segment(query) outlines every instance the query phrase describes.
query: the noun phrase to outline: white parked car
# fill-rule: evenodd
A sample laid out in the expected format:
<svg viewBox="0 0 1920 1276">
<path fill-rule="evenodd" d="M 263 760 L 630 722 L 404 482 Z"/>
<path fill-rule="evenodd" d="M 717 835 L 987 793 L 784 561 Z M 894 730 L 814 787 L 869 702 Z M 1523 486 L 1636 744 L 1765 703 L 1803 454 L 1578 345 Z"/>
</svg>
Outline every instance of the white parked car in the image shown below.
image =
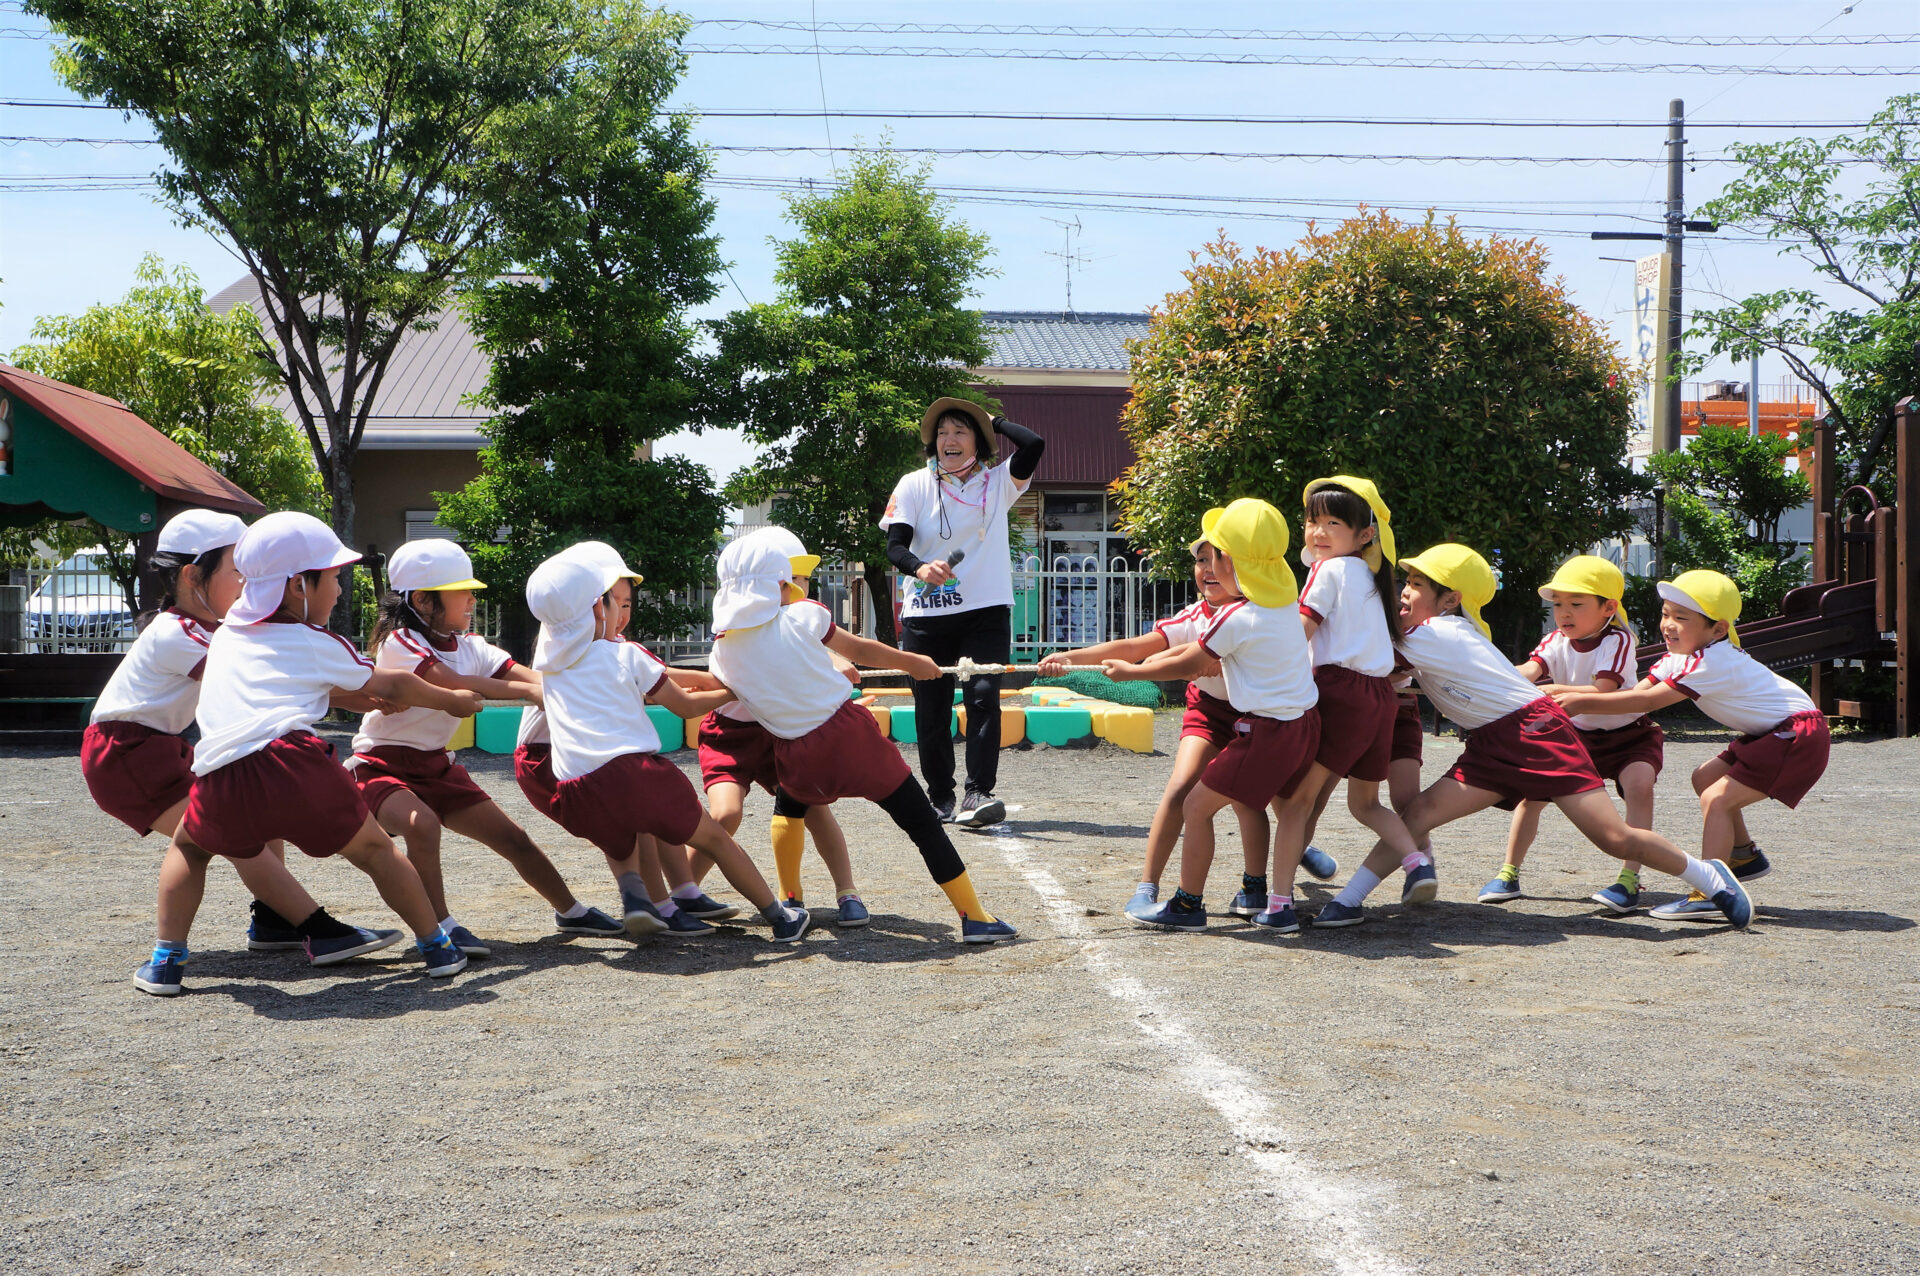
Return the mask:
<svg viewBox="0 0 1920 1276">
<path fill-rule="evenodd" d="M 29 652 L 109 652 L 123 650 L 135 638 L 135 618 L 119 585 L 107 571 L 104 551 L 97 547 L 81 551 L 62 561 L 36 584 L 27 602 L 26 631 Z"/>
</svg>

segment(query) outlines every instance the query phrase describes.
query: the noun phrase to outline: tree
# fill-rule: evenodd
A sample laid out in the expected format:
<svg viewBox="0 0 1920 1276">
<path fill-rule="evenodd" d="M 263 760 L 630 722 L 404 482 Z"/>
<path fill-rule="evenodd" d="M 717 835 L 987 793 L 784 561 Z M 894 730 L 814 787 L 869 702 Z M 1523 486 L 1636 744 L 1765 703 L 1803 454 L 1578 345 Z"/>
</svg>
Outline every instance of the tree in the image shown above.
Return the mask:
<svg viewBox="0 0 1920 1276">
<path fill-rule="evenodd" d="M 31 331 L 32 343 L 17 348 L 10 357 L 18 367 L 119 400 L 150 425 L 271 508 L 318 512 L 325 502 L 322 487 L 297 430 L 277 412 L 257 402 L 273 378 L 258 356 L 259 329 L 252 311 L 240 307 L 222 317 L 206 308 L 203 290 L 191 271 L 181 266 L 169 274 L 160 258 L 149 255 L 138 266 L 135 286 L 117 303 L 94 306 L 77 316 L 38 318 Z M 109 551 L 110 568 L 131 597 L 135 570 L 128 538 L 90 520 L 64 534 L 47 528 L 26 530 L 67 551 L 97 542 Z"/>
<path fill-rule="evenodd" d="M 1133 349 L 1134 394 L 1122 420 L 1139 460 L 1115 485 L 1126 529 L 1168 571 L 1178 571 L 1205 509 L 1245 495 L 1266 498 L 1298 524 L 1303 485 L 1314 478 L 1345 472 L 1373 478 L 1393 510 L 1396 541 L 1404 554 L 1448 539 L 1472 545 L 1503 570 L 1505 585 L 1490 618 L 1506 641 L 1530 641 L 1539 621 L 1534 589 L 1563 557 L 1627 529 L 1630 501 L 1648 486 L 1625 463 L 1632 402 L 1623 364 L 1600 329 L 1545 277 L 1545 252 L 1534 241 L 1475 240 L 1431 218 L 1412 226 L 1366 210 L 1328 233 L 1314 229 L 1291 250 L 1244 253 L 1230 242 L 1211 243 Z"/>
<path fill-rule="evenodd" d="M 877 525 L 896 480 L 922 462 L 917 426 L 929 402 L 944 395 L 990 402 L 968 388 L 968 370 L 991 355 L 979 312 L 960 308 L 987 274 L 988 240 L 951 217 L 947 205 L 930 190 L 928 169 L 909 171 L 895 154 L 877 151 L 858 154 L 838 190 L 789 198 L 785 215 L 801 234 L 777 245 L 779 299 L 732 314 L 709 325 L 720 350 L 716 376 L 722 389 L 711 419 L 740 427 L 766 450 L 758 462 L 732 477 L 727 496 L 742 505 L 771 500 L 774 517 L 824 557 L 863 563 L 881 640 L 894 640 L 884 536 Z"/>
<path fill-rule="evenodd" d="M 1707 342 L 1707 352 L 1691 354 L 1681 374 L 1696 372 L 1712 357 L 1746 358 L 1758 350 L 1774 351 L 1812 387 L 1835 428 L 1846 483 L 1877 484 L 1887 498 L 1895 404 L 1920 384 L 1920 93 L 1893 98 L 1861 134 L 1730 146 L 1730 153 L 1747 167 L 1719 196 L 1702 207 L 1702 214 L 1780 242 L 1782 254 L 1799 257 L 1825 282 L 1826 289 L 1793 288 L 1758 294 L 1718 309 L 1695 310 L 1689 336 Z"/>
<path fill-rule="evenodd" d="M 527 113 L 516 147 L 553 158 L 497 204 L 503 236 L 499 252 L 530 274 L 492 280 L 467 294 L 468 318 L 493 363 L 485 397 L 496 408 L 479 476 L 460 492 L 439 494 L 441 522 L 462 532 L 495 592 L 518 596 L 532 567 L 565 544 L 586 538 L 609 540 L 648 578 L 634 605 L 639 633 L 666 634 L 698 618 L 697 608 L 669 600 L 668 591 L 690 591 L 707 581 L 724 516 L 724 504 L 707 469 L 681 458 L 651 459 L 644 447 L 688 423 L 700 398 L 702 366 L 686 310 L 711 300 L 722 264 L 710 225 L 715 208 L 701 188 L 709 167 L 685 117 L 655 118 L 682 69 L 678 58 L 614 58 L 597 74 L 598 90 Z"/>
</svg>

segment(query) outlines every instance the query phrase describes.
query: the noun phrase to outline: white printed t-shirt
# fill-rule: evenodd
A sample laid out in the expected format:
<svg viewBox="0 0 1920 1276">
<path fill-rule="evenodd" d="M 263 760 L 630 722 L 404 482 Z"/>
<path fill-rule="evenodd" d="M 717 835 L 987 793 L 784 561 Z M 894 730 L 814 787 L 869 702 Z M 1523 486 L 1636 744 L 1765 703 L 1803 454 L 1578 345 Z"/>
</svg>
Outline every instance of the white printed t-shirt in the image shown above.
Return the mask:
<svg viewBox="0 0 1920 1276">
<path fill-rule="evenodd" d="M 224 624 L 211 635 L 197 716 L 202 733 L 193 764 L 195 775 L 204 775 L 254 753 L 287 734 L 307 729 L 327 713 L 331 692 L 362 690 L 376 670 L 346 638 L 313 624 L 270 620 L 246 625 Z"/>
<path fill-rule="evenodd" d="M 1361 557 L 1347 555 L 1313 562 L 1299 601 L 1300 612 L 1317 620 L 1318 628 L 1309 640 L 1313 666 L 1338 665 L 1370 677 L 1387 677 L 1394 668 L 1394 651 L 1374 576 Z"/>
<path fill-rule="evenodd" d="M 636 643 L 596 640 L 589 643 L 587 653 L 571 668 L 543 673 L 544 715 L 552 746 L 551 755 L 556 782 L 577 779 L 626 754 L 659 752 L 660 740 L 645 709 L 646 698 L 667 680 L 667 668 Z M 523 713 L 523 736 L 527 716 Z"/>
<path fill-rule="evenodd" d="M 1200 641 L 1211 626 L 1219 611 L 1201 599 L 1171 616 L 1154 623 L 1153 630 L 1163 636 L 1170 650 L 1188 643 Z M 1221 675 L 1209 675 L 1190 680 L 1192 685 L 1209 695 L 1221 700 L 1229 700 L 1225 677 Z"/>
<path fill-rule="evenodd" d="M 194 719 L 201 692 L 201 680 L 209 648 L 210 631 L 188 614 L 172 608 L 160 612 L 132 644 L 94 705 L 89 722 L 130 721 L 166 734 L 182 735 Z"/>
<path fill-rule="evenodd" d="M 513 663 L 510 653 L 471 633 L 454 634 L 444 645 L 435 645 L 427 636 L 408 628 L 387 634 L 375 655 L 376 668 L 422 674 L 434 664 L 442 664 L 459 676 L 501 678 Z M 446 750 L 461 719 L 440 710 L 415 706 L 391 714 L 378 710 L 366 712 L 352 745 L 355 754 L 375 747 L 398 746 L 433 752 Z"/>
<path fill-rule="evenodd" d="M 1628 631 L 1617 625 L 1610 626 L 1590 639 L 1573 640 L 1556 628 L 1540 641 L 1528 658 L 1545 668 L 1549 682 L 1569 686 L 1603 686 L 1610 682 L 1613 689 L 1634 684 L 1635 645 Z M 1612 730 L 1635 723 L 1642 715 L 1637 713 L 1619 714 L 1584 713 L 1572 716 L 1573 725 L 1582 730 Z"/>
<path fill-rule="evenodd" d="M 1697 703 L 1701 710 L 1721 723 L 1743 734 L 1756 735 L 1771 731 L 1796 714 L 1815 711 L 1816 707 L 1804 691 L 1769 669 L 1724 638 L 1691 655 L 1667 654 L 1654 665 L 1649 677 L 1669 685 Z"/>
<path fill-rule="evenodd" d="M 1312 677 L 1310 654 L 1298 607 L 1267 608 L 1248 601 L 1238 601 L 1221 608 L 1201 640 L 1202 649 L 1221 661 L 1228 701 L 1240 712 L 1288 721 L 1298 717 L 1318 703 L 1318 691 Z"/>
<path fill-rule="evenodd" d="M 907 618 L 954 614 L 1013 603 L 1008 514 L 1026 486 L 1013 478 L 1004 463 L 977 472 L 961 484 L 936 479 L 929 465 L 903 476 L 896 485 L 879 525 L 884 529 L 903 522 L 913 528 L 910 551 L 924 561 L 946 560 L 958 549 L 966 555 L 948 582 L 935 588 L 911 576 L 902 577 L 901 614 Z"/>
<path fill-rule="evenodd" d="M 708 670 L 735 693 L 765 729 L 779 739 L 796 740 L 822 725 L 849 701 L 849 683 L 836 667 L 825 645 L 837 629 L 829 611 L 818 603 L 802 601 L 783 606 L 775 619 L 749 629 L 729 631 L 715 637 Z"/>
<path fill-rule="evenodd" d="M 1514 666 L 1470 620 L 1460 615 L 1443 615 L 1414 626 L 1403 634 L 1399 652 L 1414 670 L 1421 691 L 1431 699 L 1443 715 L 1469 731 L 1483 727 L 1542 698 L 1540 689 L 1520 675 Z"/>
</svg>

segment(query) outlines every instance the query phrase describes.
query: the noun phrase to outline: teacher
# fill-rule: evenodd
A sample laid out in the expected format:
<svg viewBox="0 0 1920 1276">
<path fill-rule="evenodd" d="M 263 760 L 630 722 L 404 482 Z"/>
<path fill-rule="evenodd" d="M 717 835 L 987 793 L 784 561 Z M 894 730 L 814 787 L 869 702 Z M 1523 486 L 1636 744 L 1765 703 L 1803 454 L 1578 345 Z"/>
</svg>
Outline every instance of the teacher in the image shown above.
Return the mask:
<svg viewBox="0 0 1920 1276">
<path fill-rule="evenodd" d="M 1011 653 L 1012 572 L 1007 515 L 1028 487 L 1046 445 L 1037 434 L 968 400 L 943 396 L 927 409 L 919 430 L 928 463 L 900 478 L 879 524 L 888 531 L 888 559 L 902 575 L 900 647 L 950 666 L 964 657 L 978 663 L 1007 664 Z M 922 772 L 931 801 L 943 820 L 983 828 L 1005 819 L 1005 804 L 995 797 L 1000 735 L 1000 675 L 970 677 L 963 693 L 967 711 L 965 793 L 956 810 L 953 743 L 950 732 L 954 676 L 913 683 L 916 731 Z M 995 433 L 1005 436 L 1015 449 L 1004 464 L 996 465 Z"/>
</svg>

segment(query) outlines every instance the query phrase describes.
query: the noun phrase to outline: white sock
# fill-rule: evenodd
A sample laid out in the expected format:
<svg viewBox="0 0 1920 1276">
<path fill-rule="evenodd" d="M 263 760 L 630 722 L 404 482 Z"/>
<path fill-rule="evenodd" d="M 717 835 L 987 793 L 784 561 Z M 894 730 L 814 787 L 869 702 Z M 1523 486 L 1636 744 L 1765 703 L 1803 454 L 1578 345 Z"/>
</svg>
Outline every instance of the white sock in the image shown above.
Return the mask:
<svg viewBox="0 0 1920 1276">
<path fill-rule="evenodd" d="M 1350 907 L 1359 907 L 1373 889 L 1379 885 L 1382 879 L 1376 874 L 1363 867 L 1355 871 L 1346 886 L 1337 895 L 1334 902 Z"/>
<path fill-rule="evenodd" d="M 836 902 L 843 903 L 850 899 L 857 901 L 861 899 L 860 895 L 855 891 L 849 891 L 838 894 Z"/>
<path fill-rule="evenodd" d="M 678 900 L 691 900 L 699 898 L 702 893 L 701 889 L 697 883 L 689 881 L 673 888 L 671 898 Z"/>
<path fill-rule="evenodd" d="M 1158 890 L 1158 883 L 1143 880 L 1138 884 L 1138 888 L 1144 888 L 1157 896 Z"/>
<path fill-rule="evenodd" d="M 457 924 L 455 918 L 450 915 L 441 919 L 440 923 L 442 930 L 450 934 Z"/>
<path fill-rule="evenodd" d="M 1693 889 L 1700 892 L 1710 898 L 1724 888 L 1724 884 L 1717 870 L 1712 863 L 1688 855 L 1686 865 L 1680 876 Z"/>
<path fill-rule="evenodd" d="M 669 919 L 677 913 L 679 909 L 672 896 L 658 905 L 658 910 L 661 917 Z"/>
<path fill-rule="evenodd" d="M 584 916 L 590 911 L 589 907 L 577 900 L 570 908 L 562 911 L 559 915 L 567 919 L 576 919 Z"/>
</svg>

